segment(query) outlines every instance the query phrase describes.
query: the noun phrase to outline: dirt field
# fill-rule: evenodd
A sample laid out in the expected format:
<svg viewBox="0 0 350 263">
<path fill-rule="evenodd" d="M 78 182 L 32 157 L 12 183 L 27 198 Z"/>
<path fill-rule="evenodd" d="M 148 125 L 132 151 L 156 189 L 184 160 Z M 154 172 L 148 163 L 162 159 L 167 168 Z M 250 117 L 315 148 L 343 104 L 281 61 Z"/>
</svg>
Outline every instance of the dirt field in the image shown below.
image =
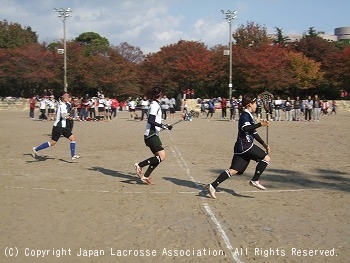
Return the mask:
<svg viewBox="0 0 350 263">
<path fill-rule="evenodd" d="M 320 122 L 272 122 L 269 128 L 269 142 L 271 146 L 271 162 L 261 179 L 267 191 L 260 191 L 248 185 L 256 165 L 251 163 L 245 175 L 234 176 L 220 185 L 217 200 L 210 199 L 203 190 L 205 185 L 213 181 L 223 169 L 228 168 L 237 131 L 237 123 L 220 120 L 220 110 L 210 122 L 202 117 L 176 125 L 172 131 L 162 132 L 161 137 L 169 158 L 155 170 L 153 177 L 156 185 L 150 186 L 140 183 L 133 169 L 133 163 L 151 156 L 143 141 L 144 122 L 132 121 L 126 112 L 118 113 L 118 117 L 110 122 L 75 122 L 74 132 L 77 137 L 77 152 L 84 157 L 77 161 L 70 161 L 69 142 L 63 137 L 55 147 L 41 151 L 38 159 L 31 157 L 31 148 L 49 140 L 53 123 L 29 120 L 27 111 L 0 111 L 1 141 L 0 220 L 1 262 L 217 262 L 350 262 L 350 166 L 349 162 L 350 136 L 350 112 L 344 110 L 333 116 L 323 116 Z M 259 134 L 265 139 L 266 128 L 259 128 Z"/>
</svg>

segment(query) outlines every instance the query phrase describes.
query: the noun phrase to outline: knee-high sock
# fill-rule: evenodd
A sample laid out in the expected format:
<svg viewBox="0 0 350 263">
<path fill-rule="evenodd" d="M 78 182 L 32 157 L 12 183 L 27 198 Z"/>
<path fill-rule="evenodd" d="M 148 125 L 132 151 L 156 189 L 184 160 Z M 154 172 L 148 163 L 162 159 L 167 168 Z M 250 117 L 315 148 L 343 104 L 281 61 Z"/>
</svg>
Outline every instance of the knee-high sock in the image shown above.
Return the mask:
<svg viewBox="0 0 350 263">
<path fill-rule="evenodd" d="M 231 177 L 231 175 L 229 171 L 230 170 L 227 170 L 223 171 L 213 183 L 210 184 L 215 188 L 221 183 L 230 177 Z"/>
<path fill-rule="evenodd" d="M 36 146 L 35 151 L 39 151 L 49 147 L 51 146 L 50 143 L 51 142 L 45 142 L 43 143 L 37 147 Z"/>
<path fill-rule="evenodd" d="M 154 170 L 159 164 L 154 164 L 156 165 L 149 165 L 144 175 L 146 177 L 150 177 L 151 174 Z"/>
<path fill-rule="evenodd" d="M 258 181 L 261 175 L 264 171 L 269 163 L 267 161 L 261 160 L 263 161 L 259 161 L 256 167 L 255 173 L 253 177 L 252 181 Z"/>
<path fill-rule="evenodd" d="M 149 165 L 149 166 L 144 175 L 145 177 L 149 177 L 154 170 L 159 164 L 161 162 L 161 158 L 158 156 L 153 156 L 155 157 L 151 157 L 139 163 L 139 166 L 142 167 Z"/>
<path fill-rule="evenodd" d="M 149 165 L 157 165 L 161 162 L 161 158 L 158 156 L 154 156 L 152 157 L 151 157 L 143 161 L 138 164 L 141 168 L 142 167 Z"/>
<path fill-rule="evenodd" d="M 72 158 L 75 154 L 76 148 L 76 142 L 75 141 L 71 141 L 70 144 L 70 148 L 71 156 Z"/>
</svg>

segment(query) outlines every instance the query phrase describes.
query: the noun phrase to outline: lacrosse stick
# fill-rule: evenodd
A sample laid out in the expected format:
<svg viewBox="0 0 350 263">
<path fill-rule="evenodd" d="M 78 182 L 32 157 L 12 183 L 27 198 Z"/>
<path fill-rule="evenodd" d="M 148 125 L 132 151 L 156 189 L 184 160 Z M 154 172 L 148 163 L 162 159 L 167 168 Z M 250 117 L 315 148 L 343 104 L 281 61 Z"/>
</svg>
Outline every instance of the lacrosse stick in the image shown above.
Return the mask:
<svg viewBox="0 0 350 263">
<path fill-rule="evenodd" d="M 188 117 L 193 117 L 196 113 L 196 112 L 191 110 L 189 113 L 185 114 L 185 116 L 184 116 L 179 120 L 169 125 L 172 126 L 176 125 L 182 122 L 187 120 Z M 154 133 L 150 135 L 145 138 L 148 139 L 156 135 L 158 133 Z M 163 128 L 159 131 L 161 132 L 165 130 L 169 130 L 165 128 Z"/>
<path fill-rule="evenodd" d="M 273 96 L 273 94 L 267 91 L 264 91 L 261 95 L 261 96 L 263 103 L 264 108 L 266 112 L 266 120 L 269 121 L 270 107 L 270 101 Z M 269 136 L 268 131 L 268 126 L 266 126 L 266 142 L 267 146 L 269 144 L 268 142 Z"/>
</svg>

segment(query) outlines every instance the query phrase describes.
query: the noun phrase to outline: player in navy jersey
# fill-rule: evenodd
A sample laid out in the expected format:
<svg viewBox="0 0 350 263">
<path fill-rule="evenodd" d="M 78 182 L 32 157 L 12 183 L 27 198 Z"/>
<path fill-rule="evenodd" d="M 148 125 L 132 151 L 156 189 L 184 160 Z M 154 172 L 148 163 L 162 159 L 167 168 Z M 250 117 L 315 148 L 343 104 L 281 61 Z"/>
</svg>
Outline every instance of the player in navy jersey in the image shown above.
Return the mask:
<svg viewBox="0 0 350 263">
<path fill-rule="evenodd" d="M 166 154 L 161 141 L 159 137 L 159 133 L 161 129 L 171 130 L 172 126 L 167 124 L 165 125 L 161 124 L 162 118 L 162 111 L 160 101 L 163 95 L 163 89 L 159 87 L 154 87 L 151 94 L 152 100 L 151 104 L 148 111 L 148 118 L 144 135 L 144 139 L 146 146 L 148 146 L 154 155 L 154 156 L 147 159 L 138 163 L 134 163 L 134 168 L 139 178 L 145 183 L 149 184 L 153 184 L 153 183 L 150 177 L 151 174 L 154 170 L 161 162 L 165 160 Z M 142 168 L 148 165 L 148 167 L 144 175 L 142 175 Z"/>
<path fill-rule="evenodd" d="M 206 188 L 212 198 L 216 198 L 216 189 L 218 185 L 230 177 L 236 174 L 243 174 L 251 159 L 257 162 L 255 173 L 252 179 L 248 184 L 261 190 L 267 189 L 260 183 L 259 178 L 269 163 L 270 159 L 267 153 L 270 150 L 268 146 L 257 133 L 256 129 L 263 126 L 265 127 L 269 125 L 268 120 L 262 120 L 258 123 L 255 124 L 252 114 L 256 111 L 256 100 L 247 96 L 242 99 L 242 104 L 243 110 L 240 116 L 238 126 L 238 133 L 237 140 L 234 146 L 234 154 L 232 159 L 230 168 L 222 172 L 215 181 L 207 185 Z M 268 151 L 266 152 L 256 145 L 254 143 L 254 139 L 260 143 Z"/>
<path fill-rule="evenodd" d="M 62 135 L 70 140 L 70 147 L 71 159 L 74 160 L 81 158 L 81 156 L 75 153 L 76 149 L 76 138 L 72 133 L 73 125 L 73 121 L 71 115 L 70 116 L 71 104 L 69 103 L 70 97 L 69 93 L 64 92 L 60 97 L 60 101 L 56 113 L 56 119 L 53 126 L 51 137 L 51 141 L 42 143 L 42 144 L 36 147 L 33 147 L 32 151 L 34 159 L 38 155 L 38 151 L 42 150 L 55 145 Z"/>
</svg>

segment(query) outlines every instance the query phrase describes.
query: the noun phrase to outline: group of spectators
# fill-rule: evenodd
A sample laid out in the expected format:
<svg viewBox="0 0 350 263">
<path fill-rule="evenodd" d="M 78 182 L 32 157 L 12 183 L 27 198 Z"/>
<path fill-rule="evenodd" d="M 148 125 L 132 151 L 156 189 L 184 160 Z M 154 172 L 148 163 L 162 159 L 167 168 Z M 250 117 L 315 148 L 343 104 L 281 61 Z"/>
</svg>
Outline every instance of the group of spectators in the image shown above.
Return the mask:
<svg viewBox="0 0 350 263">
<path fill-rule="evenodd" d="M 127 110 L 128 101 L 123 102 L 119 102 L 116 98 L 112 98 L 106 97 L 102 94 L 99 94 L 95 97 L 91 97 L 87 96 L 83 97 L 73 97 L 70 103 L 72 108 L 70 114 L 75 120 L 82 121 L 105 121 L 110 120 L 116 117 L 118 110 Z M 57 108 L 58 102 L 52 94 L 47 96 L 38 96 L 32 97 L 29 101 L 30 106 L 30 110 L 29 117 L 34 120 L 35 116 L 35 109 L 38 108 L 40 109 L 39 119 L 44 121 L 51 120 L 55 120 L 55 113 Z"/>
<path fill-rule="evenodd" d="M 118 111 L 128 111 L 132 119 L 144 120 L 148 115 L 148 111 L 150 104 L 150 100 L 145 96 L 142 98 L 134 98 L 130 97 L 125 101 L 119 101 L 115 98 L 110 98 L 99 92 L 96 97 L 89 97 L 88 95 L 84 97 L 72 97 L 71 104 L 72 109 L 70 113 L 74 120 L 83 121 L 107 121 L 116 117 Z M 55 114 L 58 102 L 53 95 L 47 95 L 43 96 L 37 96 L 33 97 L 29 100 L 30 108 L 29 118 L 34 119 L 35 108 L 39 108 L 40 112 L 38 118 L 44 121 L 51 120 L 55 120 Z M 169 118 L 175 119 L 174 115 L 176 110 L 176 102 L 175 98 L 168 98 L 165 94 L 160 101 L 163 121 Z M 141 116 L 140 118 L 137 112 L 139 110 L 141 110 Z"/>
<path fill-rule="evenodd" d="M 254 114 L 257 120 L 263 119 L 268 111 L 270 121 L 320 121 L 320 115 L 336 114 L 337 104 L 333 99 L 331 102 L 325 99 L 321 100 L 318 95 L 310 96 L 303 100 L 298 96 L 292 100 L 289 96 L 284 100 L 279 96 L 264 102 L 260 95 L 256 98 L 257 104 L 257 108 Z M 148 116 L 148 110 L 150 105 L 150 101 L 147 97 L 132 99 L 130 96 L 126 101 L 120 102 L 115 98 L 110 98 L 99 92 L 96 97 L 89 97 L 89 96 L 73 98 L 71 102 L 72 108 L 71 114 L 74 119 L 80 121 L 107 121 L 116 117 L 118 111 L 129 111 L 131 119 L 145 120 Z M 202 114 L 208 118 L 212 118 L 216 110 L 221 110 L 221 118 L 235 121 L 239 116 L 242 111 L 242 94 L 237 99 L 234 97 L 227 99 L 223 97 L 213 98 L 207 100 L 197 99 L 200 105 Z M 39 119 L 44 120 L 55 120 L 55 113 L 58 102 L 52 94 L 45 96 L 38 96 L 30 98 L 30 118 L 34 120 L 34 109 L 39 108 L 40 112 Z M 169 119 L 175 119 L 174 115 L 177 107 L 177 102 L 175 98 L 168 98 L 165 94 L 160 101 L 163 120 Z M 188 98 L 192 98 L 194 94 L 191 90 L 185 90 L 182 107 L 184 116 L 188 109 L 187 102 Z M 142 112 L 140 118 L 137 112 L 139 110 Z"/>
<path fill-rule="evenodd" d="M 313 98 L 309 96 L 303 101 L 298 95 L 293 101 L 289 96 L 283 101 L 280 96 L 276 97 L 264 102 L 260 95 L 256 98 L 257 104 L 257 108 L 254 114 L 257 120 L 263 119 L 263 113 L 269 113 L 269 120 L 274 121 L 303 121 L 301 120 L 310 121 L 320 121 L 320 115 L 336 114 L 337 105 L 335 100 L 329 101 L 325 99 L 321 100 L 316 94 Z M 237 100 L 234 96 L 229 100 L 225 98 L 212 98 L 208 100 L 199 100 L 202 114 L 206 115 L 206 118 L 212 118 L 217 109 L 221 109 L 221 119 L 228 119 L 231 121 L 235 121 L 237 115 L 239 115 L 242 111 L 242 98 L 241 94 Z M 228 111 L 230 115 L 228 118 Z"/>
</svg>

